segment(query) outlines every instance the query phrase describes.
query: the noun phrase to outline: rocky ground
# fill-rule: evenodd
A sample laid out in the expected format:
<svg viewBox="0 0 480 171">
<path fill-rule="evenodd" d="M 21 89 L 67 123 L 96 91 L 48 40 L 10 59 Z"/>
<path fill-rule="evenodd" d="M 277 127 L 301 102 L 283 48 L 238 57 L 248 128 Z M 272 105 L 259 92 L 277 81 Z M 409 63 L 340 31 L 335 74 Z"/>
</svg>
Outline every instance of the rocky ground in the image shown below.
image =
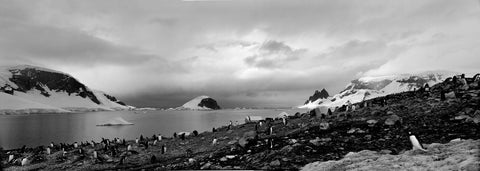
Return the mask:
<svg viewBox="0 0 480 171">
<path fill-rule="evenodd" d="M 354 152 L 348 153 L 344 158 L 338 161 L 316 162 L 307 165 L 302 168 L 303 171 L 334 170 L 350 170 L 361 171 L 384 170 L 397 171 L 404 170 L 457 170 L 476 171 L 480 170 L 480 153 L 479 149 L 480 145 L 480 140 L 466 140 L 456 139 L 446 144 L 441 144 L 435 143 L 425 146 L 429 150 L 425 152 L 418 150 L 410 150 L 398 155 L 382 154 L 384 151 L 380 152 L 365 150 L 356 153 Z"/>
<path fill-rule="evenodd" d="M 218 128 L 216 132 L 204 132 L 196 136 L 188 136 L 183 140 L 179 138 L 162 139 L 156 146 L 151 139 L 147 150 L 144 145 L 128 141 L 133 147 L 131 151 L 127 151 L 125 145 L 112 143 L 112 146 L 117 146 L 119 150 L 116 154 L 112 155 L 110 150 L 103 150 L 102 146 L 98 144 L 94 147 L 88 146 L 81 147 L 85 153 L 78 153 L 78 148 L 68 148 L 65 157 L 60 150 L 53 150 L 53 154 L 47 155 L 44 150 L 26 149 L 23 153 L 21 150 L 7 151 L 16 156 L 13 162 L 7 163 L 7 152 L 2 153 L 2 165 L 8 170 L 108 170 L 129 169 L 133 170 L 194 169 L 299 169 L 307 164 L 319 161 L 340 160 L 350 152 L 389 154 L 387 156 L 415 156 L 410 143 L 407 132 L 412 131 L 422 143 L 427 144 L 437 143 L 444 144 L 458 138 L 478 140 L 473 142 L 477 143 L 480 136 L 480 100 L 478 87 L 467 90 L 463 90 L 453 83 L 446 82 L 433 87 L 430 92 L 407 92 L 374 99 L 368 101 L 368 107 L 358 108 L 354 111 L 335 112 L 331 115 L 325 117 L 302 114 L 289 118 L 285 126 L 280 119 L 269 121 L 261 125 L 254 123 L 248 123 L 231 127 Z M 456 97 L 447 94 L 446 99 L 441 101 L 441 91 L 446 93 L 456 91 Z M 20 160 L 28 156 L 30 163 L 25 166 L 20 166 Z M 166 154 L 161 154 L 161 145 L 167 146 Z M 99 158 L 92 157 L 94 149 L 99 153 Z M 273 127 L 273 134 L 269 134 L 269 126 Z M 211 145 L 214 138 L 218 139 L 217 144 Z M 121 157 L 126 157 L 124 163 L 120 163 Z M 152 155 L 157 159 L 152 161 Z M 462 162 L 454 159 L 452 162 Z M 373 152 L 366 152 L 361 150 L 368 150 Z"/>
</svg>

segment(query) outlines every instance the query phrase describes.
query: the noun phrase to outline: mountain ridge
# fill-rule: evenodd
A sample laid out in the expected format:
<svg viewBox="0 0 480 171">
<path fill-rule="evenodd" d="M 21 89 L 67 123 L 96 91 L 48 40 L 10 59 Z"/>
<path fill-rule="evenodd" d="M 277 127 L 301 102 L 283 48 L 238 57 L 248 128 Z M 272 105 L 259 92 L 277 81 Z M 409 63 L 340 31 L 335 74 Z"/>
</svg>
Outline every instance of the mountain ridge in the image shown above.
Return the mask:
<svg viewBox="0 0 480 171">
<path fill-rule="evenodd" d="M 93 90 L 88 87 L 67 73 L 46 68 L 28 65 L 17 65 L 15 66 L 4 66 L 0 67 L 0 93 L 2 93 L 1 99 L 3 103 L 0 106 L 0 113 L 8 114 L 25 113 L 64 113 L 73 112 L 92 111 L 125 110 L 133 108 L 132 106 L 129 106 L 115 97 L 101 91 Z"/>
</svg>

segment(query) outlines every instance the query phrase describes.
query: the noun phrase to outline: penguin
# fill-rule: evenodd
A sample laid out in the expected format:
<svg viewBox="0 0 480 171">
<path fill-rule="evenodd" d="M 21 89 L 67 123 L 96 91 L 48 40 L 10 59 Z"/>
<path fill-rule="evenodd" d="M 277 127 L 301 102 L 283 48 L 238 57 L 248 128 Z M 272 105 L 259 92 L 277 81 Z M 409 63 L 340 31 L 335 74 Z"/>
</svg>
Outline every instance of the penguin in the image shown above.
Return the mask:
<svg viewBox="0 0 480 171">
<path fill-rule="evenodd" d="M 65 157 L 67 152 L 66 152 L 64 148 L 62 148 L 62 156 Z"/>
<path fill-rule="evenodd" d="M 127 151 L 131 151 L 132 150 L 132 146 L 130 145 L 127 146 Z"/>
<path fill-rule="evenodd" d="M 137 138 L 136 137 L 135 143 L 138 144 L 139 143 L 139 139 Z"/>
<path fill-rule="evenodd" d="M 76 141 L 74 144 L 74 148 L 78 148 L 78 143 Z"/>
<path fill-rule="evenodd" d="M 261 120 L 259 123 L 260 128 L 263 124 L 263 122 Z"/>
<path fill-rule="evenodd" d="M 286 118 L 284 117 L 282 117 L 282 121 L 285 126 L 286 124 Z"/>
<path fill-rule="evenodd" d="M 93 158 L 96 158 L 94 159 L 98 158 L 98 154 L 97 151 L 94 151 L 93 154 Z"/>
<path fill-rule="evenodd" d="M 14 158 L 14 154 L 10 154 L 8 159 L 8 163 L 10 163 Z"/>
<path fill-rule="evenodd" d="M 269 128 L 269 135 L 272 135 L 273 133 L 273 127 L 271 125 Z"/>
<path fill-rule="evenodd" d="M 412 143 L 413 149 L 414 150 L 419 149 L 417 150 L 427 151 L 422 145 L 416 137 L 415 135 L 410 132 L 408 132 L 410 141 Z"/>
<path fill-rule="evenodd" d="M 51 150 L 50 147 L 47 147 L 46 150 L 47 155 L 50 155 L 51 154 Z"/>
<path fill-rule="evenodd" d="M 154 146 L 157 144 L 158 140 L 155 140 L 153 143 Z"/>
<path fill-rule="evenodd" d="M 50 147 L 54 148 L 52 147 L 54 147 L 54 143 L 52 141 L 50 144 Z"/>
<path fill-rule="evenodd" d="M 270 143 L 270 149 L 273 149 L 273 139 L 269 139 Z"/>
<path fill-rule="evenodd" d="M 162 135 L 159 135 L 158 138 L 159 141 L 163 140 L 162 139 Z"/>
<path fill-rule="evenodd" d="M 216 145 L 218 140 L 215 138 L 214 138 L 212 142 L 212 145 Z"/>
<path fill-rule="evenodd" d="M 165 154 L 167 149 L 165 145 L 162 145 L 162 154 Z"/>
</svg>

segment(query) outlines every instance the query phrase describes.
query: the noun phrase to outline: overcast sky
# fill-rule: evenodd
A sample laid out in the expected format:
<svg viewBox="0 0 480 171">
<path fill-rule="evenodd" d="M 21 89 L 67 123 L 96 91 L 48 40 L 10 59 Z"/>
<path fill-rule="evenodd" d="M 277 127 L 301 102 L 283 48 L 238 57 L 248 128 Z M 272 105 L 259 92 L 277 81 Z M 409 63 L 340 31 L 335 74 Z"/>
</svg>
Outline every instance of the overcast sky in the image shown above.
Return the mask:
<svg viewBox="0 0 480 171">
<path fill-rule="evenodd" d="M 33 64 L 69 73 L 91 88 L 102 90 L 120 98 L 130 104 L 138 106 L 172 107 L 181 105 L 188 100 L 200 95 L 209 95 L 218 101 L 222 107 L 248 106 L 293 106 L 301 104 L 317 89 L 325 88 L 332 94 L 339 92 L 353 79 L 364 76 L 417 72 L 431 70 L 448 70 L 462 72 L 478 72 L 480 67 L 480 0 L 409 0 L 392 1 L 378 0 L 331 0 L 327 1 L 301 0 L 192 0 L 188 1 L 172 0 L 132 1 L 128 0 L 102 1 L 94 0 L 42 1 L 0 0 L 0 64 Z"/>
</svg>

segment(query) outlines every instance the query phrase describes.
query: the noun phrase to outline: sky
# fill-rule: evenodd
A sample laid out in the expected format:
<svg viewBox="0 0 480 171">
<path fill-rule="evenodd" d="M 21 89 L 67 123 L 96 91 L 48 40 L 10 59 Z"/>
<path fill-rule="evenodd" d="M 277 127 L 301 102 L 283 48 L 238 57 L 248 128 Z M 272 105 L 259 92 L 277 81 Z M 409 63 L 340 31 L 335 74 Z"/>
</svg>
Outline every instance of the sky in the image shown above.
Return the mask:
<svg viewBox="0 0 480 171">
<path fill-rule="evenodd" d="M 50 68 L 68 73 L 91 88 L 105 91 L 134 106 L 176 107 L 199 95 L 207 95 L 217 100 L 222 107 L 283 107 L 301 105 L 315 90 L 325 88 L 332 94 L 339 93 L 351 80 L 365 76 L 375 76 L 438 70 L 446 70 L 460 72 L 478 72 L 480 67 L 480 0 L 408 0 L 396 1 L 374 0 L 287 0 L 141 0 L 137 1 L 123 0 L 40 0 L 36 1 L 18 0 L 0 0 L 0 65 L 27 64 Z"/>
</svg>

